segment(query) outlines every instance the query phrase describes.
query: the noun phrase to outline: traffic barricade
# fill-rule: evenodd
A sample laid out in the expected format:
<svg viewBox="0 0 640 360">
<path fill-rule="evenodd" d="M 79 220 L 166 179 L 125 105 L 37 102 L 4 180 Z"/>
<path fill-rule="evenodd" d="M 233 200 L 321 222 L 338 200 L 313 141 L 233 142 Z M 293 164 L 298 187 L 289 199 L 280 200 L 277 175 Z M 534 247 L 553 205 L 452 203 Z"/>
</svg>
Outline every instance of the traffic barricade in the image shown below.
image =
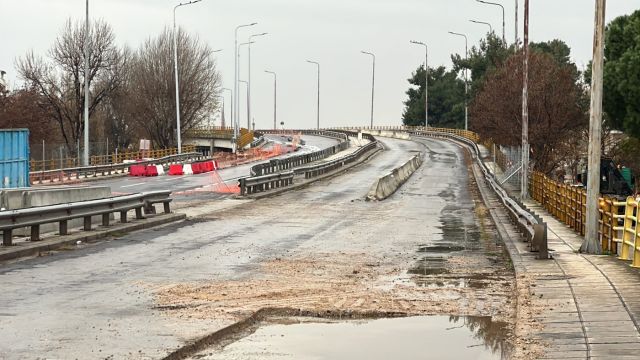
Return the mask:
<svg viewBox="0 0 640 360">
<path fill-rule="evenodd" d="M 184 174 L 183 169 L 183 165 L 181 164 L 172 164 L 174 165 L 170 165 L 169 171 L 169 175 L 175 176 Z"/>
<path fill-rule="evenodd" d="M 156 165 L 158 175 L 163 175 L 165 174 L 164 167 L 161 165 Z"/>
<path fill-rule="evenodd" d="M 141 165 L 131 165 L 129 168 L 129 175 L 132 176 L 144 176 L 145 174 L 145 166 Z"/>
<path fill-rule="evenodd" d="M 199 163 L 192 163 L 191 166 L 193 174 L 201 174 L 203 172 L 201 168 L 201 164 Z"/>
<path fill-rule="evenodd" d="M 145 169 L 144 176 L 150 177 L 157 176 L 158 176 L 158 174 L 157 167 L 152 165 L 148 166 L 146 166 Z"/>
<path fill-rule="evenodd" d="M 186 175 L 193 175 L 193 172 L 191 164 L 186 164 L 184 165 L 183 166 L 183 174 Z"/>
</svg>

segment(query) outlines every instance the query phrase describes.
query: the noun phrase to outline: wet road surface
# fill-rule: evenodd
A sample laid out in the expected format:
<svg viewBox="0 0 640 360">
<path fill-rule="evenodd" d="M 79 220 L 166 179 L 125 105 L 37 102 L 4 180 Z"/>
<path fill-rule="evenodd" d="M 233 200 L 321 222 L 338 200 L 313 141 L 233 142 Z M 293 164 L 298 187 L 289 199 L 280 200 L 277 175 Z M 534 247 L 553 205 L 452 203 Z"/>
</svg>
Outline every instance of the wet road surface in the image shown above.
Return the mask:
<svg viewBox="0 0 640 360">
<path fill-rule="evenodd" d="M 320 322 L 311 318 L 295 320 L 289 319 L 279 319 L 258 329 L 255 333 L 234 343 L 215 353 L 203 356 L 201 360 L 269 360 L 292 359 L 343 360 L 363 359 L 372 360 L 405 359 L 427 359 L 450 360 L 470 359 L 481 360 L 501 360 L 502 346 L 500 335 L 500 324 L 491 324 L 491 318 L 460 317 L 452 316 L 428 316 L 418 317 L 341 322 L 337 321 Z M 478 329 L 494 333 L 496 337 L 478 335 Z"/>
<path fill-rule="evenodd" d="M 437 140 L 424 140 L 424 144 L 410 141 L 383 139 L 387 150 L 366 163 L 341 176 L 319 182 L 307 188 L 187 222 L 132 234 L 82 249 L 2 267 L 0 273 L 3 290 L 0 296 L 0 359 L 41 358 L 158 358 L 194 339 L 227 325 L 265 306 L 384 310 L 414 312 L 509 317 L 510 270 L 503 264 L 502 249 L 496 248 L 491 229 L 485 229 L 470 194 L 463 152 L 453 144 Z M 385 202 L 375 203 L 365 202 L 364 197 L 375 179 L 410 159 L 417 151 L 427 151 L 427 161 L 402 189 Z M 398 291 L 411 295 L 404 300 L 396 298 Z"/>
</svg>

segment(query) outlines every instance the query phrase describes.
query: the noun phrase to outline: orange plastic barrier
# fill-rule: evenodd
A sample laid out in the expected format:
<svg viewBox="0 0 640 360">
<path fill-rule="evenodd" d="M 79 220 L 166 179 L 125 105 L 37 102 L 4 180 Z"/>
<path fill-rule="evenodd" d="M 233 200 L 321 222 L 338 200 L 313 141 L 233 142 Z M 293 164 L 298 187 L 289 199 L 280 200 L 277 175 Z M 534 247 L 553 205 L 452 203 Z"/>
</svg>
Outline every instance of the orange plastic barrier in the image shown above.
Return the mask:
<svg viewBox="0 0 640 360">
<path fill-rule="evenodd" d="M 157 167 L 154 165 L 150 165 L 152 166 L 146 166 L 145 169 L 144 176 L 150 177 L 151 176 L 158 176 L 158 174 Z"/>
<path fill-rule="evenodd" d="M 183 165 L 181 164 L 176 164 L 174 165 L 170 165 L 169 172 L 168 174 L 174 176 L 179 175 L 183 175 Z"/>
<path fill-rule="evenodd" d="M 145 166 L 141 165 L 131 165 L 129 168 L 129 175 L 132 176 L 145 176 Z"/>
</svg>

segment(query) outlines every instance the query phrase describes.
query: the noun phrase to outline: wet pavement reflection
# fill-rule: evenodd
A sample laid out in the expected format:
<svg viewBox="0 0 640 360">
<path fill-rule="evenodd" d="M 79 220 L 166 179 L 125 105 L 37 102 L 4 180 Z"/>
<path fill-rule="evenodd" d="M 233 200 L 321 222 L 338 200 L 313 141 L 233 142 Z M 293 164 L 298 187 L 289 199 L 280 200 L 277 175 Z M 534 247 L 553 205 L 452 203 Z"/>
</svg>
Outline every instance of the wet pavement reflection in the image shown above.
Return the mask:
<svg viewBox="0 0 640 360">
<path fill-rule="evenodd" d="M 505 341 L 507 334 L 507 324 L 492 321 L 490 317 L 429 316 L 417 317 L 340 322 L 329 321 L 318 323 L 316 319 L 281 319 L 271 324 L 260 327 L 256 332 L 238 341 L 215 353 L 201 354 L 196 358 L 209 360 L 226 359 L 329 359 L 336 360 L 367 359 L 371 360 L 384 359 L 508 359 L 512 350 Z"/>
</svg>

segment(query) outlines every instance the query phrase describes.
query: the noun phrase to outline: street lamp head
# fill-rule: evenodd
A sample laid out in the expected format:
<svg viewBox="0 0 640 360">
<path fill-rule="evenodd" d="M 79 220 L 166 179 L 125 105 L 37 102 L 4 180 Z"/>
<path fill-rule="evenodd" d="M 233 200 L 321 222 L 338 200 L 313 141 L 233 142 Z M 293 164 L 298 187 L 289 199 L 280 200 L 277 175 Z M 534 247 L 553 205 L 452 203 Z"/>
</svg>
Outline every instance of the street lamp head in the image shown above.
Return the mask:
<svg viewBox="0 0 640 360">
<path fill-rule="evenodd" d="M 416 41 L 412 40 L 409 42 L 413 44 L 427 46 L 426 43 L 420 41 Z"/>
<path fill-rule="evenodd" d="M 185 3 L 181 3 L 175 6 L 175 8 L 177 8 L 183 6 L 194 4 L 203 1 L 201 0 L 192 0 L 194 1 L 190 1 Z"/>
<path fill-rule="evenodd" d="M 223 51 L 223 49 L 219 49 L 212 51 L 212 53 L 217 53 Z"/>
</svg>

